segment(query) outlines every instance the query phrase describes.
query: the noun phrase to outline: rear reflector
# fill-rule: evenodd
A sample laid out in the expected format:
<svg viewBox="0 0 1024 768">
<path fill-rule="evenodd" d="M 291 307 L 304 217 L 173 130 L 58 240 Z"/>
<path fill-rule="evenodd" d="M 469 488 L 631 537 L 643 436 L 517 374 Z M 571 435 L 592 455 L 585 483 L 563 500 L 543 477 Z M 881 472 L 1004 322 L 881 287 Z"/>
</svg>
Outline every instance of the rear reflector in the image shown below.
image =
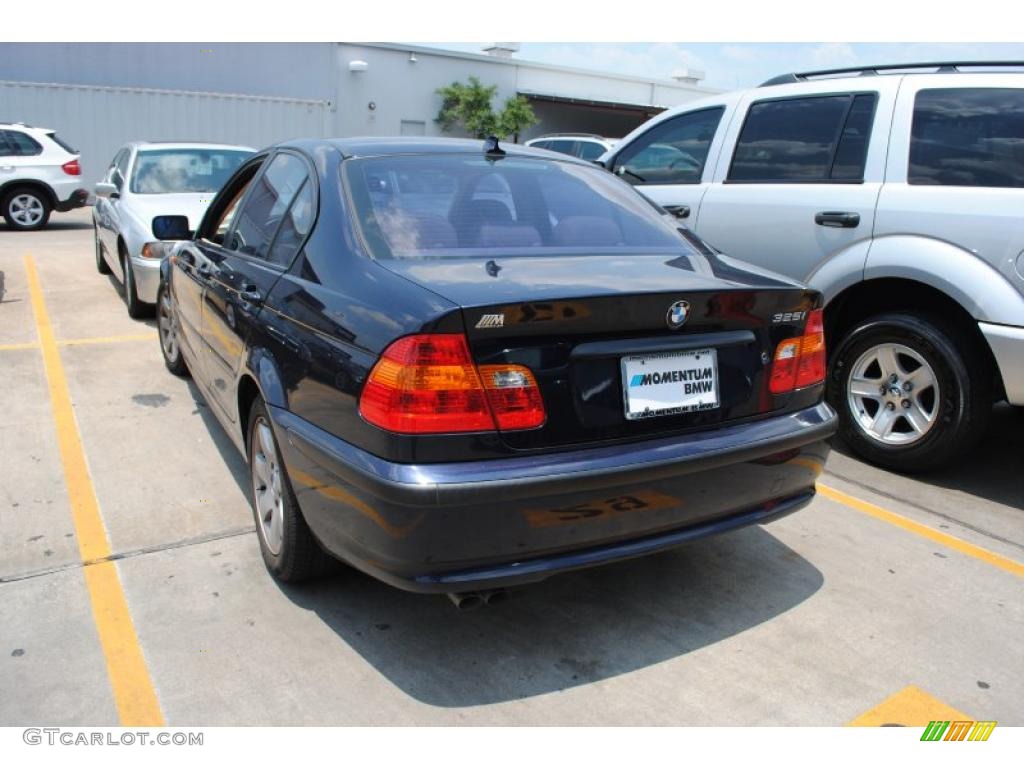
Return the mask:
<svg viewBox="0 0 1024 768">
<path fill-rule="evenodd" d="M 81 167 L 77 158 L 67 162 L 61 166 L 63 171 L 68 175 L 77 176 L 81 174 Z"/>
<path fill-rule="evenodd" d="M 543 404 L 531 371 L 520 366 L 483 366 L 479 372 L 472 360 L 465 337 L 460 334 L 420 334 L 399 339 L 387 348 L 371 372 L 360 398 L 359 411 L 366 421 L 388 431 L 410 434 L 447 433 L 523 429 L 539 426 L 545 419 Z"/>
<path fill-rule="evenodd" d="M 823 309 L 815 309 L 808 313 L 803 336 L 783 340 L 777 346 L 772 366 L 769 382 L 769 389 L 774 394 L 779 394 L 821 383 L 826 377 L 826 356 L 823 326 Z"/>
</svg>

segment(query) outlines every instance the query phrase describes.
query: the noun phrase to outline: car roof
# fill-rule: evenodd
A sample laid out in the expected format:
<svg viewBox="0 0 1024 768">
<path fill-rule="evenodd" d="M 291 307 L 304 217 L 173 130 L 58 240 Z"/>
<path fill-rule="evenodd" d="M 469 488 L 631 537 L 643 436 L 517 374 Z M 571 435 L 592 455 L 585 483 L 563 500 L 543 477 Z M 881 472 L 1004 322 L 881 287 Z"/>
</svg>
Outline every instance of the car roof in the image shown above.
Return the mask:
<svg viewBox="0 0 1024 768">
<path fill-rule="evenodd" d="M 135 141 L 128 144 L 138 150 L 151 148 L 170 149 L 224 149 L 241 150 L 249 152 L 255 152 L 255 149 L 247 146 L 222 143 L 186 141 Z"/>
<path fill-rule="evenodd" d="M 292 140 L 275 146 L 292 147 L 312 152 L 327 145 L 334 148 L 347 158 L 386 156 L 391 155 L 468 154 L 483 154 L 485 141 L 476 139 L 434 138 L 426 137 L 350 137 L 346 138 Z M 566 155 L 510 142 L 499 142 L 499 147 L 510 156 L 523 156 L 557 160 L 591 166 L 591 163 Z"/>
</svg>

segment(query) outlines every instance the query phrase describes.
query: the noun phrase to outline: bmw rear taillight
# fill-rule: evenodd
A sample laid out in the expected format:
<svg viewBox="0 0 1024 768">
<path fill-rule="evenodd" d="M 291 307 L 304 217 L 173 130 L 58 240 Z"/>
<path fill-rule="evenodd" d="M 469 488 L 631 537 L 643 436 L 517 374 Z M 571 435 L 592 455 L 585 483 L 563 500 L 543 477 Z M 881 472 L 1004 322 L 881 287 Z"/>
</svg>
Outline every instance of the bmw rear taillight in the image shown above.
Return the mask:
<svg viewBox="0 0 1024 768">
<path fill-rule="evenodd" d="M 539 390 L 530 369 L 513 365 L 490 365 L 477 368 L 473 362 L 465 336 L 461 334 L 422 334 L 400 338 L 387 348 L 372 370 L 360 397 L 359 412 L 366 421 L 390 432 L 413 434 L 426 434 L 526 429 L 541 426 L 546 417 Z"/>
<path fill-rule="evenodd" d="M 803 336 L 786 339 L 778 344 L 773 361 L 769 381 L 769 389 L 774 394 L 779 394 L 821 383 L 826 379 L 826 356 L 823 323 L 823 309 L 815 309 L 808 313 Z"/>
<path fill-rule="evenodd" d="M 81 174 L 81 169 L 78 158 L 72 160 L 67 162 L 61 166 L 63 171 L 68 175 L 77 176 Z"/>
</svg>

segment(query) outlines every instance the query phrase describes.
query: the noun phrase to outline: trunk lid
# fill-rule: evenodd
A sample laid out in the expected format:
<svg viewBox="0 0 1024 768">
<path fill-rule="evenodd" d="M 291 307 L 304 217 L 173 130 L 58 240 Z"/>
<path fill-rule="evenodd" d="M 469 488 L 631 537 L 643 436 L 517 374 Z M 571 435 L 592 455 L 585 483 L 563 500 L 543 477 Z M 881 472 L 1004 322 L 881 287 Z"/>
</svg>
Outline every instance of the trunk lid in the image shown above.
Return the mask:
<svg viewBox="0 0 1024 768">
<path fill-rule="evenodd" d="M 539 429 L 501 433 L 506 446 L 522 450 L 570 446 L 692 431 L 784 409 L 789 396 L 771 396 L 767 379 L 776 345 L 783 339 L 802 334 L 806 312 L 816 306 L 817 294 L 786 279 L 718 257 L 641 255 L 502 258 L 486 262 L 476 259 L 386 261 L 384 266 L 460 305 L 471 351 L 478 365 L 509 363 L 530 367 L 542 392 L 548 421 Z M 712 382 L 714 393 L 687 395 L 686 409 L 645 416 L 639 411 L 651 384 L 660 385 L 664 378 L 673 391 L 704 390 Z M 669 309 L 678 302 L 689 303 L 684 323 L 670 328 Z M 690 411 L 695 398 L 718 400 L 715 406 Z"/>
</svg>

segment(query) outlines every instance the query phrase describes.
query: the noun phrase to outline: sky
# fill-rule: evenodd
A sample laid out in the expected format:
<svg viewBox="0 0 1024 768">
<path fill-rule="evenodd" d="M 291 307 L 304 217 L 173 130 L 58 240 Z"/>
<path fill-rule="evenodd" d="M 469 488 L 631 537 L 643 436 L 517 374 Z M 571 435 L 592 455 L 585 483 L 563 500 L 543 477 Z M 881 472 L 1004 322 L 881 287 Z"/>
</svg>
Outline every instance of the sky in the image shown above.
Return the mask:
<svg viewBox="0 0 1024 768">
<path fill-rule="evenodd" d="M 955 60 L 1007 60 L 1024 61 L 1024 43 L 701 43 L 521 43 L 521 50 L 514 58 L 665 80 L 682 67 L 703 70 L 707 77 L 700 85 L 726 90 L 754 86 L 778 74 L 856 65 Z M 422 45 L 478 53 L 486 43 L 419 43 Z"/>
</svg>

